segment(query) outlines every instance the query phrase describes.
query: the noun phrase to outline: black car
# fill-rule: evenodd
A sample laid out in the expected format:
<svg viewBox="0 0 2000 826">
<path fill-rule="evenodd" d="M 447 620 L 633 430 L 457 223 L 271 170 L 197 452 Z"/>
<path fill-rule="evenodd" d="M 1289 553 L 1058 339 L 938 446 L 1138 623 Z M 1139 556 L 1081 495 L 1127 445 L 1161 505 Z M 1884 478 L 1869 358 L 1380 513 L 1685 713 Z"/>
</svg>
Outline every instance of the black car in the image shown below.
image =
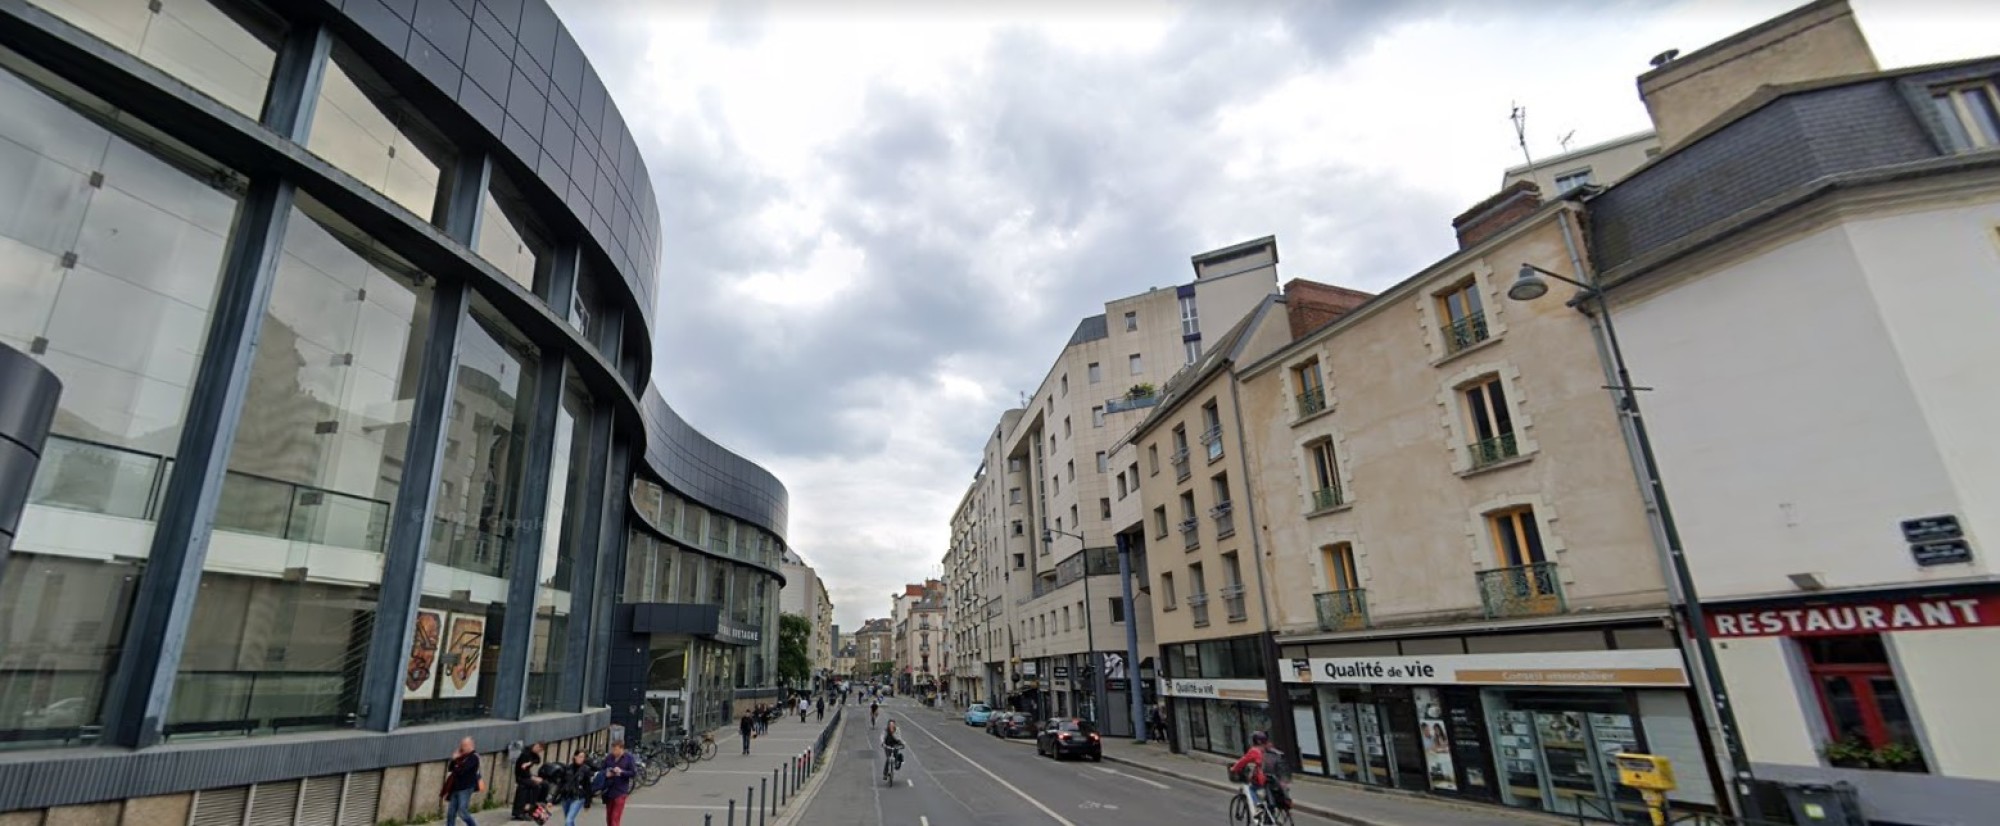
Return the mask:
<svg viewBox="0 0 2000 826">
<path fill-rule="evenodd" d="M 1037 749 L 1039 754 L 1044 754 L 1059 760 L 1066 756 L 1088 756 L 1094 761 L 1102 761 L 1102 746 L 1100 736 L 1093 723 L 1077 718 L 1064 718 L 1047 721 L 1037 737 Z"/>
<path fill-rule="evenodd" d="M 1019 738 L 1033 736 L 1034 730 L 1029 715 L 1019 712 L 998 712 L 991 716 L 986 727 L 987 733 L 1004 739 Z"/>
</svg>

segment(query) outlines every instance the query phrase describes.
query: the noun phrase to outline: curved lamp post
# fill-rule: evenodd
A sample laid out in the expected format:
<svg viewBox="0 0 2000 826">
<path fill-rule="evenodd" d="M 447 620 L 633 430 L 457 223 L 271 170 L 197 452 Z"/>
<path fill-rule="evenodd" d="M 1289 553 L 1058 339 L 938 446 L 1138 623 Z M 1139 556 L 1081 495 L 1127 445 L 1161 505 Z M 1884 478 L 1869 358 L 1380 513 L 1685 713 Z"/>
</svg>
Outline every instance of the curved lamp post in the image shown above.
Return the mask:
<svg viewBox="0 0 2000 826">
<path fill-rule="evenodd" d="M 1506 293 L 1510 299 L 1523 302 L 1540 299 L 1550 291 L 1549 278 L 1574 286 L 1583 292 L 1571 303 L 1595 302 L 1597 317 L 1601 318 L 1616 377 L 1617 408 L 1629 423 L 1644 478 L 1666 546 L 1668 567 L 1676 583 L 1687 627 L 1704 676 L 1709 710 L 1734 770 L 1733 796 L 1739 816 L 1754 818 L 1760 815 L 1752 786 L 1755 777 L 1739 736 L 1733 707 L 1722 679 L 1703 610 L 1672 514 L 1637 398 L 1616 333 L 1608 298 L 1601 288 L 1524 262 Z"/>
</svg>

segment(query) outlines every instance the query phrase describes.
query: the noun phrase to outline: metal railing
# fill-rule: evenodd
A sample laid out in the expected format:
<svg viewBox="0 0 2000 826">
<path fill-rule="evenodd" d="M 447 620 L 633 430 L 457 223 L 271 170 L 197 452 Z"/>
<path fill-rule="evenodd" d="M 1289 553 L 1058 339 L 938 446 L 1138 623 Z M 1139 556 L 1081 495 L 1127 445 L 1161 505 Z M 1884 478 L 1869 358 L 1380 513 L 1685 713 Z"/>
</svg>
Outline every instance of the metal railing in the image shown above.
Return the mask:
<svg viewBox="0 0 2000 826">
<path fill-rule="evenodd" d="M 1201 439 L 1207 450 L 1207 458 L 1211 462 L 1221 457 L 1224 452 L 1221 427 L 1219 424 L 1210 427 L 1203 432 Z"/>
<path fill-rule="evenodd" d="M 1445 342 L 1448 352 L 1456 353 L 1486 340 L 1490 335 L 1483 312 L 1469 315 L 1448 323 L 1445 329 Z"/>
<path fill-rule="evenodd" d="M 1326 408 L 1326 395 L 1323 387 L 1313 387 L 1299 394 L 1296 398 L 1298 409 L 1298 416 L 1302 418 L 1320 412 Z"/>
<path fill-rule="evenodd" d="M 1170 458 L 1170 463 L 1175 469 L 1177 481 L 1184 481 L 1190 476 L 1189 457 L 1188 451 L 1184 448 L 1175 452 Z"/>
<path fill-rule="evenodd" d="M 1342 491 L 1337 484 L 1332 486 L 1322 488 L 1312 492 L 1312 511 L 1317 512 L 1331 509 L 1344 504 L 1344 497 Z"/>
<path fill-rule="evenodd" d="M 1185 549 L 1193 549 L 1199 546 L 1198 523 L 1197 519 L 1190 517 L 1182 521 L 1179 525 L 1183 538 Z"/>
<path fill-rule="evenodd" d="M 1467 446 L 1472 468 L 1479 468 L 1519 456 L 1519 450 L 1515 434 L 1509 433 L 1478 441 Z"/>
<path fill-rule="evenodd" d="M 1218 539 L 1231 536 L 1236 532 L 1233 520 L 1233 512 L 1225 507 L 1211 513 L 1215 521 Z"/>
<path fill-rule="evenodd" d="M 1554 615 L 1565 612 L 1566 608 L 1556 562 L 1541 562 L 1522 566 L 1501 568 L 1476 572 L 1476 580 L 1485 616 L 1490 618 Z"/>
<path fill-rule="evenodd" d="M 1159 397 L 1157 393 L 1141 396 L 1126 396 L 1106 400 L 1104 408 L 1107 414 L 1151 407 L 1157 404 Z"/>
<path fill-rule="evenodd" d="M 1209 625 L 1208 602 L 1208 595 L 1204 593 L 1194 593 L 1188 595 L 1186 602 L 1192 612 L 1194 626 L 1203 627 Z"/>
<path fill-rule="evenodd" d="M 1228 585 L 1219 589 L 1218 594 L 1223 602 L 1227 618 L 1232 622 L 1245 620 L 1247 616 L 1244 594 L 1244 587 L 1240 585 Z"/>
<path fill-rule="evenodd" d="M 1314 594 L 1315 609 L 1320 630 L 1325 631 L 1355 630 L 1369 627 L 1369 622 L 1365 589 L 1348 589 Z"/>
</svg>

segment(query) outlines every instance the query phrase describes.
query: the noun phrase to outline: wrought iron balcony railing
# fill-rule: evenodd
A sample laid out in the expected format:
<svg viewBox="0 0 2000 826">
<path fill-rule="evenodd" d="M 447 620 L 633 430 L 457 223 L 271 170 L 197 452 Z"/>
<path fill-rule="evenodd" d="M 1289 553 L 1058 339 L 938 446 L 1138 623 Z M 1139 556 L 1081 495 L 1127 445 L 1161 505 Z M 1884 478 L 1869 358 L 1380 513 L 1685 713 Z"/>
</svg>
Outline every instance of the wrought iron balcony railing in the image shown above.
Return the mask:
<svg viewBox="0 0 2000 826">
<path fill-rule="evenodd" d="M 1565 613 L 1566 607 L 1556 562 L 1541 562 L 1527 565 L 1479 571 L 1475 574 L 1483 608 L 1486 618 L 1541 616 Z"/>
<path fill-rule="evenodd" d="M 1247 616 L 1244 595 L 1244 587 L 1240 585 L 1229 585 L 1221 588 L 1218 592 L 1223 602 L 1228 620 L 1233 622 L 1246 620 Z"/>
<path fill-rule="evenodd" d="M 1467 447 L 1473 469 L 1480 468 L 1519 456 L 1519 449 L 1515 434 L 1507 433 L 1473 443 Z"/>
<path fill-rule="evenodd" d="M 1325 392 L 1323 387 L 1313 387 L 1297 395 L 1298 415 L 1301 418 L 1312 415 L 1325 409 L 1327 405 Z"/>
<path fill-rule="evenodd" d="M 1312 510 L 1316 512 L 1331 509 L 1344 504 L 1344 494 L 1337 484 L 1316 490 L 1312 495 Z"/>
<path fill-rule="evenodd" d="M 1445 342 L 1448 352 L 1457 353 L 1486 340 L 1489 336 L 1487 324 L 1482 312 L 1472 314 L 1450 322 L 1445 329 Z"/>
<path fill-rule="evenodd" d="M 1209 625 L 1208 603 L 1208 595 L 1204 593 L 1196 593 L 1188 595 L 1186 602 L 1192 613 L 1193 624 L 1197 627 L 1203 627 Z"/>
<path fill-rule="evenodd" d="M 1351 589 L 1318 593 L 1313 596 L 1320 630 L 1325 631 L 1355 630 L 1369 627 L 1365 589 Z"/>
</svg>

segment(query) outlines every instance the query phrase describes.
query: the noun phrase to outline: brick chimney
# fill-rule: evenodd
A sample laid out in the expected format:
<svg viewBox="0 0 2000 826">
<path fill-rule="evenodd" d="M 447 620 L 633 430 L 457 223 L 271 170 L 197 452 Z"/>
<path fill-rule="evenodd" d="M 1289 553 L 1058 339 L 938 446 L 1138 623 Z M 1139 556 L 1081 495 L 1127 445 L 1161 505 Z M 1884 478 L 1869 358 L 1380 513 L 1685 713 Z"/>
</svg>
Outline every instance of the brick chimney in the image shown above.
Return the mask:
<svg viewBox="0 0 2000 826">
<path fill-rule="evenodd" d="M 1291 338 L 1296 341 L 1307 333 L 1340 317 L 1371 298 L 1372 294 L 1303 279 L 1292 279 L 1283 285 Z"/>
<path fill-rule="evenodd" d="M 1538 186 L 1530 180 L 1518 181 L 1464 212 L 1453 220 L 1453 226 L 1458 238 L 1461 250 L 1472 246 L 1500 232 L 1536 211 L 1542 204 Z"/>
</svg>

